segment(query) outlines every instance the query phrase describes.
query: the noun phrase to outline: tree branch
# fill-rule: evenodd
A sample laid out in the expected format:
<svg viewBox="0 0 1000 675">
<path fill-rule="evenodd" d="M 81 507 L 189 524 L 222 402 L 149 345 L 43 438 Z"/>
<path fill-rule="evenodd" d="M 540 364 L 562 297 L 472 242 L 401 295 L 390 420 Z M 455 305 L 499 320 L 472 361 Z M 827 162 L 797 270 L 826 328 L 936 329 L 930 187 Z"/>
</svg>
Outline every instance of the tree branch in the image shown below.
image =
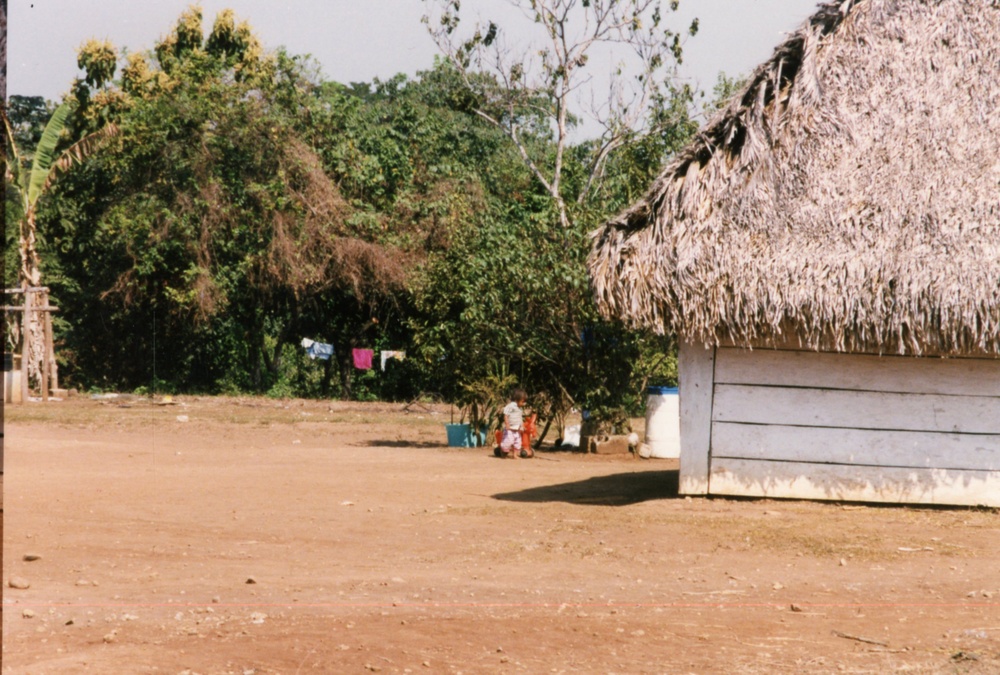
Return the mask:
<svg viewBox="0 0 1000 675">
<path fill-rule="evenodd" d="M 459 71 L 466 85 L 490 99 L 491 91 L 473 85 L 469 73 L 474 68 L 497 84 L 492 102 L 504 107 L 510 120 L 503 120 L 480 105 L 475 113 L 504 131 L 515 145 L 527 167 L 555 201 L 563 227 L 570 226 L 562 191 L 562 174 L 565 168 L 569 139 L 571 96 L 593 78 L 579 75 L 598 44 L 631 46 L 630 67 L 623 61 L 611 78 L 606 115 L 594 110 L 592 116 L 604 129 L 587 170 L 586 182 L 575 201 L 582 204 L 603 177 L 609 155 L 635 134 L 659 88 L 655 72 L 680 56 L 677 34 L 660 27 L 659 0 L 507 0 L 527 18 L 540 25 L 545 37 L 539 36 L 543 47 L 535 53 L 540 60 L 537 69 L 529 53 L 516 54 L 497 41 L 498 30 L 491 21 L 485 35 L 477 25 L 471 37 L 461 42 L 457 35 L 460 5 L 454 0 L 424 0 L 440 8 L 440 27 L 432 27 L 429 16 L 424 19 L 438 47 Z M 517 120 L 528 112 L 548 121 L 555 135 L 551 173 L 546 173 L 530 153 L 519 133 Z M 628 97 L 621 77 L 626 70 L 637 74 Z M 546 109 L 537 102 L 538 97 L 551 102 L 551 109 Z"/>
</svg>

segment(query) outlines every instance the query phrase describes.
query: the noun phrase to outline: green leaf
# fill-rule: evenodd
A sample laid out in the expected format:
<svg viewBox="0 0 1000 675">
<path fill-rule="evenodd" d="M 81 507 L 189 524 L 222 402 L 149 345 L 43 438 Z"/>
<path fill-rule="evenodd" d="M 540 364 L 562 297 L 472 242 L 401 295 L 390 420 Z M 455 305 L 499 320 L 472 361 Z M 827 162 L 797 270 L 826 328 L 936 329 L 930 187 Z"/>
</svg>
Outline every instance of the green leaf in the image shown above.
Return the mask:
<svg viewBox="0 0 1000 675">
<path fill-rule="evenodd" d="M 46 181 L 55 161 L 55 151 L 68 119 L 73 110 L 73 105 L 65 102 L 56 109 L 46 126 L 35 152 L 28 187 L 27 201 L 29 208 L 33 206 L 43 191 Z"/>
</svg>

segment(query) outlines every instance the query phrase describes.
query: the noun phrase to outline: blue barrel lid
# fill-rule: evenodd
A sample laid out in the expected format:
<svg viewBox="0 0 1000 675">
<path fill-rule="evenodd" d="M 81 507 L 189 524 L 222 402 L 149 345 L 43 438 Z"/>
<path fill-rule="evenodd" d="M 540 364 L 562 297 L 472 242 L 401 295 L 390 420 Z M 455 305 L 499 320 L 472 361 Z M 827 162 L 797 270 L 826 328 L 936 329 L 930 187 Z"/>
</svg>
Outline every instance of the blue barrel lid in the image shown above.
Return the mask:
<svg viewBox="0 0 1000 675">
<path fill-rule="evenodd" d="M 647 395 L 676 395 L 680 392 L 677 387 L 658 386 L 647 386 Z"/>
</svg>

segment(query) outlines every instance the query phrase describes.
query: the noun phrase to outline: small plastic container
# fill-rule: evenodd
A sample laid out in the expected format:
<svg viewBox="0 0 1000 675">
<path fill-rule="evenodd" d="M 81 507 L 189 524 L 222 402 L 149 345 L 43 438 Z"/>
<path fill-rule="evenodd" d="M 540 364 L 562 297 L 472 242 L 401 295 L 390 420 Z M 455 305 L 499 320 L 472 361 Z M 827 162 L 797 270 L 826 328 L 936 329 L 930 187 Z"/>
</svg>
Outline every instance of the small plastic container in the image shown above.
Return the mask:
<svg viewBox="0 0 1000 675">
<path fill-rule="evenodd" d="M 445 424 L 448 442 L 448 447 L 469 447 L 472 443 L 471 424 L 463 423 L 465 424 Z"/>
<path fill-rule="evenodd" d="M 471 424 L 467 423 L 446 423 L 445 425 L 448 442 L 448 447 L 473 447 L 482 446 L 485 442 L 485 433 L 480 432 L 478 440 L 472 430 Z"/>
</svg>

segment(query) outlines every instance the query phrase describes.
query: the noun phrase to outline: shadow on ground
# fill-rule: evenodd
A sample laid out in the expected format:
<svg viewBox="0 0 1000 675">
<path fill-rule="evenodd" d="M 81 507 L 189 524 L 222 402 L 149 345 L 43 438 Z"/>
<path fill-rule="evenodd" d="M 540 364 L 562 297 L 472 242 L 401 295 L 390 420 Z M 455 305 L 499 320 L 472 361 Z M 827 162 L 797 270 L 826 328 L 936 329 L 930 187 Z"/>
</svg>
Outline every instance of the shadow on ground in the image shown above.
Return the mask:
<svg viewBox="0 0 1000 675">
<path fill-rule="evenodd" d="M 440 448 L 445 446 L 444 442 L 426 441 L 396 440 L 370 440 L 356 445 L 370 447 L 405 448 Z"/>
<path fill-rule="evenodd" d="M 564 502 L 583 505 L 618 506 L 638 503 L 651 500 L 676 498 L 678 494 L 679 471 L 675 470 L 666 471 L 645 471 L 624 473 L 595 477 L 580 481 L 537 487 L 515 492 L 495 494 L 493 498 L 505 501 L 532 503 L 553 502 Z"/>
</svg>

